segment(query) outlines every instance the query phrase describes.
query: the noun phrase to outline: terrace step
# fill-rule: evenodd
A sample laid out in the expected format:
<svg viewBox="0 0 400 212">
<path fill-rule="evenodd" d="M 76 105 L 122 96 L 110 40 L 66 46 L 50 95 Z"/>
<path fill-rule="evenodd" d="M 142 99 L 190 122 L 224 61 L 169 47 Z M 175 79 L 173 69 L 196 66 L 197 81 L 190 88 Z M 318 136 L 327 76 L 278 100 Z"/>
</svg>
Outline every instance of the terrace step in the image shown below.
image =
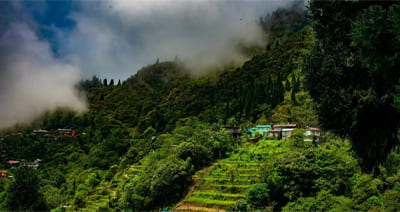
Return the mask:
<svg viewBox="0 0 400 212">
<path fill-rule="evenodd" d="M 188 203 L 183 203 L 177 207 L 177 208 L 171 211 L 176 212 L 188 212 L 186 211 L 193 212 L 197 211 L 206 212 L 225 212 L 225 210 L 221 208 L 213 208 L 203 207 L 196 205 Z"/>
<path fill-rule="evenodd" d="M 183 202 L 188 203 L 190 203 L 195 204 L 201 206 L 214 208 L 218 208 L 222 207 L 226 208 L 227 207 L 235 204 L 236 202 L 237 201 L 227 200 L 218 200 L 205 198 L 195 197 L 191 197 Z"/>
<path fill-rule="evenodd" d="M 245 197 L 244 194 L 223 193 L 209 192 L 204 192 L 198 191 L 193 194 L 192 197 L 203 198 L 221 200 L 226 200 L 235 201 L 239 199 L 241 199 Z"/>
</svg>

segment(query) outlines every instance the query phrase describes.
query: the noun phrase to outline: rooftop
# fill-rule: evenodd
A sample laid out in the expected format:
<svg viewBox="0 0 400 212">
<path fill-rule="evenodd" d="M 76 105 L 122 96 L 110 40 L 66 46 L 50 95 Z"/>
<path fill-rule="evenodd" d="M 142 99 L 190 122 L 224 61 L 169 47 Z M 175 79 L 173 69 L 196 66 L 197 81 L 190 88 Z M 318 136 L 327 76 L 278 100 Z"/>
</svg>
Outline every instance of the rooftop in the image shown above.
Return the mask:
<svg viewBox="0 0 400 212">
<path fill-rule="evenodd" d="M 18 164 L 20 162 L 16 160 L 9 160 L 8 163 L 11 164 Z"/>
<path fill-rule="evenodd" d="M 58 131 L 65 131 L 68 132 L 73 130 L 71 129 L 58 129 Z"/>
<path fill-rule="evenodd" d="M 289 129 L 282 129 L 282 131 L 293 131 L 295 129 L 291 128 Z"/>
<path fill-rule="evenodd" d="M 296 128 L 297 126 L 297 124 L 287 124 L 285 125 L 275 125 L 272 127 L 277 128 Z"/>
</svg>

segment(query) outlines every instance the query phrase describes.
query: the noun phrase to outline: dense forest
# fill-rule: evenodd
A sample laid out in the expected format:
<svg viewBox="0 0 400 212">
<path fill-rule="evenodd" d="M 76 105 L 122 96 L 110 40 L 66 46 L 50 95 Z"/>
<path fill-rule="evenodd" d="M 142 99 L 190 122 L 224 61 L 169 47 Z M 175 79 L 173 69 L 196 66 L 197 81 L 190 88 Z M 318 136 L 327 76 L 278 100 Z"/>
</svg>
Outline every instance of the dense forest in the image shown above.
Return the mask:
<svg viewBox="0 0 400 212">
<path fill-rule="evenodd" d="M 77 87 L 88 95 L 89 109 L 87 113 L 77 114 L 64 108 L 46 114 L 29 126 L 18 126 L 0 131 L 0 169 L 8 171 L 9 179 L 0 179 L 0 210 L 11 211 L 121 211 L 145 211 L 168 210 L 185 211 L 185 207 L 197 207 L 199 211 L 217 209 L 232 211 L 400 211 L 400 151 L 399 147 L 400 101 L 400 73 L 397 69 L 400 63 L 400 4 L 396 2 L 322 1 L 310 1 L 305 9 L 302 1 L 296 1 L 288 7 L 279 9 L 259 19 L 258 23 L 268 37 L 268 42 L 264 49 L 252 50 L 247 61 L 242 64 L 232 64 L 221 69 L 208 71 L 195 76 L 178 57 L 175 61 L 158 62 L 145 67 L 123 82 L 95 77 L 81 81 Z M 246 131 L 255 125 L 282 124 L 293 123 L 298 127 L 287 140 L 278 140 L 257 133 L 255 141 Z M 320 127 L 324 132 L 319 139 L 307 140 L 304 135 L 307 127 Z M 36 168 L 14 165 L 9 161 L 34 161 L 39 159 L 40 165 Z M 232 135 L 226 126 L 236 126 L 243 133 L 238 137 Z M 62 134 L 58 129 L 73 130 Z"/>
</svg>

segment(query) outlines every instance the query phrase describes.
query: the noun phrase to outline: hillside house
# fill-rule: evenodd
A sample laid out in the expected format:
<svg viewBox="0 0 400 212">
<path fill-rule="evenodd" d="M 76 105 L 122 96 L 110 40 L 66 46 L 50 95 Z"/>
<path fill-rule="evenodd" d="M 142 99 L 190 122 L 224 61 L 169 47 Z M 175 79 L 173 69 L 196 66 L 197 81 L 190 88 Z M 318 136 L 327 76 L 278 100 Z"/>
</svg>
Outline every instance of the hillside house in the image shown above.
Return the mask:
<svg viewBox="0 0 400 212">
<path fill-rule="evenodd" d="M 37 169 L 39 167 L 41 160 L 39 159 L 34 160 L 36 161 L 30 162 L 23 160 L 21 161 L 21 165 L 27 167 Z"/>
<path fill-rule="evenodd" d="M 37 135 L 37 134 L 41 134 L 44 135 L 49 133 L 47 132 L 49 131 L 40 129 L 38 130 L 34 130 L 33 129 L 32 134 Z"/>
<path fill-rule="evenodd" d="M 287 124 L 285 125 L 273 125 L 273 129 L 277 129 L 275 130 L 282 129 L 293 129 L 297 128 L 297 124 Z"/>
<path fill-rule="evenodd" d="M 236 138 L 240 137 L 242 133 L 240 132 L 239 127 L 239 126 L 223 125 L 222 128 L 227 129 L 225 130 L 229 131 L 229 133 L 230 137 L 235 138 Z"/>
<path fill-rule="evenodd" d="M 13 160 L 9 160 L 7 163 L 10 168 L 14 168 L 18 166 L 19 166 L 20 162 L 21 161 Z"/>
<path fill-rule="evenodd" d="M 283 128 L 282 130 L 281 128 L 282 134 L 282 139 L 285 139 L 290 137 L 292 133 L 295 128 Z"/>
<path fill-rule="evenodd" d="M 319 128 L 315 128 L 309 127 L 311 128 L 307 128 L 305 134 L 305 136 L 321 136 L 321 132 Z"/>
<path fill-rule="evenodd" d="M 319 128 L 315 128 L 309 127 L 311 128 L 307 128 L 305 134 L 304 132 L 305 139 L 303 140 L 307 141 L 311 141 L 315 139 L 318 140 L 321 135 L 321 132 Z"/>
<path fill-rule="evenodd" d="M 73 132 L 73 130 L 71 129 L 58 129 L 57 131 L 59 135 L 70 136 L 72 136 Z"/>
<path fill-rule="evenodd" d="M 268 131 L 272 129 L 272 126 L 270 125 L 257 125 L 256 127 L 252 128 L 251 128 L 247 131 L 252 134 L 251 135 L 252 137 L 256 136 L 257 133 L 262 135 L 263 136 L 268 135 Z"/>
<path fill-rule="evenodd" d="M 7 179 L 8 177 L 7 172 L 8 174 L 7 170 L 0 170 L 0 179 Z"/>
<path fill-rule="evenodd" d="M 273 129 L 268 131 L 268 136 L 273 138 L 274 139 L 278 139 L 279 141 L 282 137 L 281 130 L 279 129 Z"/>
</svg>

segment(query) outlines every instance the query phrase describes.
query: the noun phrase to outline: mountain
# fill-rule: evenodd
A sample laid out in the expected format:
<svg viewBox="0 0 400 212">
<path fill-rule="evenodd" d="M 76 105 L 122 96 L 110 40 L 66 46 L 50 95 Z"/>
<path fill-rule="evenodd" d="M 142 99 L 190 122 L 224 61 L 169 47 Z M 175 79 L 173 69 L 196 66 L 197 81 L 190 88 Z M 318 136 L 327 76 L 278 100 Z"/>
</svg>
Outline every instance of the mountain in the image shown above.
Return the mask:
<svg viewBox="0 0 400 212">
<path fill-rule="evenodd" d="M 15 177 L 9 180 L 2 175 L 0 182 L 0 209 L 4 210 L 107 211 L 116 210 L 139 211 L 171 210 L 184 211 L 188 209 L 202 211 L 226 210 L 231 211 L 277 210 L 282 211 L 320 211 L 381 210 L 394 211 L 400 209 L 400 159 L 399 148 L 395 146 L 381 146 L 377 139 L 363 137 L 361 148 L 356 138 L 364 133 L 368 112 L 373 109 L 397 108 L 398 84 L 382 85 L 380 81 L 381 64 L 368 57 L 370 51 L 359 38 L 375 39 L 374 34 L 368 34 L 360 23 L 373 24 L 375 19 L 388 24 L 376 39 L 388 36 L 395 44 L 399 38 L 396 26 L 398 4 L 345 2 L 312 2 L 311 9 L 306 11 L 298 4 L 278 10 L 259 21 L 268 35 L 268 43 L 263 50 L 247 51 L 253 54 L 242 64 L 231 64 L 220 69 L 194 73 L 181 60 L 154 63 L 143 68 L 122 83 L 96 77 L 80 82 L 79 88 L 87 94 L 89 110 L 86 114 L 76 114 L 65 109 L 47 113 L 34 124 L 1 132 L 0 143 L 2 172 Z M 260 133 L 250 134 L 249 129 L 259 125 L 282 124 L 293 123 L 297 127 L 288 138 L 281 140 Z M 322 127 L 322 136 L 312 138 L 305 136 L 309 127 Z M 393 54 L 394 62 L 387 65 L 389 76 L 395 69 L 397 54 Z M 368 135 L 381 127 L 372 122 Z M 343 16 L 335 16 L 335 22 L 328 22 L 337 9 Z M 344 53 L 336 49 L 343 43 L 349 44 Z M 379 154 L 383 159 L 378 160 L 371 152 L 383 150 Z M 357 129 L 355 137 L 349 136 L 350 129 Z M 379 84 L 391 91 L 386 94 Z M 343 17 L 347 20 L 346 24 L 339 24 Z M 345 7 L 348 3 L 357 13 Z M 359 74 L 365 69 L 369 75 Z M 373 159 L 372 166 L 365 166 Z M 365 154 L 359 150 L 368 149 Z"/>
</svg>

